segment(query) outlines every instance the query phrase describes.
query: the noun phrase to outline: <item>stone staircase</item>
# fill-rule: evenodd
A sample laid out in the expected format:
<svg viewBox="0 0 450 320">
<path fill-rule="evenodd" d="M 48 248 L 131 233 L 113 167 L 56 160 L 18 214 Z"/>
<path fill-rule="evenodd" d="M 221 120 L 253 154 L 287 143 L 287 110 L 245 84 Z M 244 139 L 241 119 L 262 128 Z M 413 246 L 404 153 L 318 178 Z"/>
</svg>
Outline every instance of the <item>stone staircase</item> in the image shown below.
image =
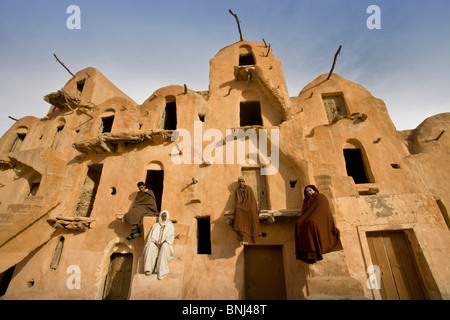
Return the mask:
<svg viewBox="0 0 450 320">
<path fill-rule="evenodd" d="M 308 276 L 306 280 L 307 294 L 306 300 L 369 300 L 364 294 L 364 291 L 360 282 L 350 276 L 346 262 L 345 254 L 343 250 L 325 254 L 323 260 L 310 265 Z"/>
</svg>

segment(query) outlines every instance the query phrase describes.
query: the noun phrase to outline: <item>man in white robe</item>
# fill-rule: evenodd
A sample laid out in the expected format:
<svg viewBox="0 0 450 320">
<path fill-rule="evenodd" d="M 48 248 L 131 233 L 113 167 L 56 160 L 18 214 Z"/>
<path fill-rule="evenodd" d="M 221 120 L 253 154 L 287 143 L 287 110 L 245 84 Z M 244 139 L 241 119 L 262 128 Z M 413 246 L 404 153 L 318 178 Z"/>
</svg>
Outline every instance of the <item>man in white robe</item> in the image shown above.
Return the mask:
<svg viewBox="0 0 450 320">
<path fill-rule="evenodd" d="M 162 210 L 160 214 L 158 222 L 154 224 L 149 233 L 147 242 L 144 248 L 144 271 L 147 276 L 151 275 L 152 273 L 156 273 L 159 281 L 169 274 L 168 263 L 174 256 L 173 246 L 174 238 L 174 227 L 171 221 L 169 221 L 169 212 L 166 210 Z"/>
</svg>

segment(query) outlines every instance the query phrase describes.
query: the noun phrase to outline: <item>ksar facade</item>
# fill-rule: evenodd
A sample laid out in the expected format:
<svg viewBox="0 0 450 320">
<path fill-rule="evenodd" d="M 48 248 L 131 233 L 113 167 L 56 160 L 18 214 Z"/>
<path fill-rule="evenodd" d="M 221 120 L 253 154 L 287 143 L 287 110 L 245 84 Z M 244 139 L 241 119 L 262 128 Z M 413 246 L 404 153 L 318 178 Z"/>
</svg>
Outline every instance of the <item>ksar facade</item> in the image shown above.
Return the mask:
<svg viewBox="0 0 450 320">
<path fill-rule="evenodd" d="M 428 118 L 414 130 L 397 131 L 382 100 L 374 97 L 364 88 L 336 74 L 319 76 L 293 97 L 289 96 L 280 59 L 264 44 L 243 40 L 221 49 L 210 62 L 209 90 L 196 92 L 181 84 L 160 88 L 139 105 L 117 88 L 95 68 L 82 69 L 59 90 L 43 97 L 52 106 L 44 118 L 26 117 L 18 120 L 0 139 L 0 266 L 2 299 L 446 299 L 450 298 L 449 243 L 450 172 L 448 168 L 450 147 L 450 113 L 441 114 Z M 148 232 L 156 218 L 144 218 L 144 237 L 126 241 L 131 228 L 119 219 L 117 214 L 128 210 L 137 191 L 136 182 L 143 180 L 154 191 L 160 209 L 168 210 L 175 227 L 174 257 L 169 263 L 170 275 L 162 280 L 144 274 L 142 252 Z M 304 186 L 314 184 L 328 197 L 344 250 L 323 255 L 325 260 L 311 265 L 295 260 L 294 223 L 300 214 Z M 241 174 L 254 189 L 259 203 L 262 234 L 254 245 L 240 246 L 232 227 L 234 203 L 233 194 Z M 240 129 L 247 135 L 244 163 L 228 152 L 226 143 L 241 138 L 228 137 L 231 129 Z M 262 161 L 259 142 L 267 136 L 267 154 L 272 162 Z M 275 152 L 278 157 L 275 173 L 261 174 L 273 163 Z M 220 133 L 221 140 L 215 140 L 205 132 Z M 190 144 L 180 130 L 192 134 Z M 213 159 L 205 159 L 206 150 L 212 150 Z M 179 156 L 185 161 L 174 161 Z"/>
</svg>

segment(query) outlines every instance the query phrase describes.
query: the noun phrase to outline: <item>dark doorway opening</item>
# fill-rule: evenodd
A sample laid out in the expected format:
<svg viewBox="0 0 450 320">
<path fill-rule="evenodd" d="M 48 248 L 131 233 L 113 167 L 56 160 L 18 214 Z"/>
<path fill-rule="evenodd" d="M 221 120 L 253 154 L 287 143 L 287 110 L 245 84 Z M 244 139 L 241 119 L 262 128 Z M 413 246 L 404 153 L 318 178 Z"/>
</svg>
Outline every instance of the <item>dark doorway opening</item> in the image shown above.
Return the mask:
<svg viewBox="0 0 450 320">
<path fill-rule="evenodd" d="M 89 166 L 88 172 L 86 177 L 84 183 L 82 190 L 76 209 L 76 216 L 86 217 L 90 217 L 93 207 L 95 200 L 95 198 L 100 180 L 102 171 L 103 165 L 99 164 L 97 165 L 93 165 Z"/>
<path fill-rule="evenodd" d="M 176 130 L 177 126 L 177 109 L 176 102 L 166 102 L 165 113 L 164 126 L 164 130 Z"/>
<path fill-rule="evenodd" d="M 103 295 L 103 300 L 127 300 L 129 295 L 129 291 L 131 283 L 131 279 L 133 262 L 133 255 L 130 253 L 124 254 L 116 253 L 112 253 L 108 270 L 105 280 Z"/>
<path fill-rule="evenodd" d="M 114 116 L 108 116 L 110 117 L 106 117 L 102 118 L 102 123 L 100 131 L 102 133 L 109 133 L 111 132 L 114 120 Z"/>
<path fill-rule="evenodd" d="M 148 169 L 146 178 L 145 183 L 148 189 L 152 190 L 155 196 L 155 198 L 157 206 L 159 213 L 161 210 L 161 205 L 163 192 L 164 176 L 164 171 L 162 170 L 149 170 Z"/>
<path fill-rule="evenodd" d="M 256 125 L 262 126 L 261 106 L 259 101 L 250 101 L 246 102 L 241 102 L 240 105 L 240 125 L 241 127 L 245 126 Z"/>
<path fill-rule="evenodd" d="M 208 216 L 206 217 L 198 217 L 197 220 L 197 238 L 198 242 L 197 251 L 198 254 L 211 254 L 211 244 L 210 221 L 210 217 Z"/>
<path fill-rule="evenodd" d="M 246 54 L 241 54 L 239 57 L 239 66 L 255 65 L 255 61 L 253 55 L 250 53 Z"/>
<path fill-rule="evenodd" d="M 347 175 L 353 177 L 355 184 L 369 183 L 369 180 L 367 176 L 366 171 L 363 160 L 361 150 L 359 149 L 344 149 L 344 154 L 346 165 Z"/>
</svg>

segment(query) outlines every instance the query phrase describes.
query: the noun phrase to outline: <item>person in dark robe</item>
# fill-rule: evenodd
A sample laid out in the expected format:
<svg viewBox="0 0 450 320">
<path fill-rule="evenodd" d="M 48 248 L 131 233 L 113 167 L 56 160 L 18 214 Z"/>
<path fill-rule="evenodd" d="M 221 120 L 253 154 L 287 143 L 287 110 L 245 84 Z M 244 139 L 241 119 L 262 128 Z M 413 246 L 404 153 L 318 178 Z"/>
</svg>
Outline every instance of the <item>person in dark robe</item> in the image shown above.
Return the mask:
<svg viewBox="0 0 450 320">
<path fill-rule="evenodd" d="M 251 243 L 255 243 L 256 238 L 260 236 L 259 212 L 254 194 L 252 188 L 249 186 L 245 185 L 245 178 L 242 176 L 238 178 L 239 186 L 235 192 L 235 211 L 233 229 L 237 234 L 237 238 L 241 245 Z"/>
<path fill-rule="evenodd" d="M 327 197 L 319 192 L 317 188 L 313 185 L 307 185 L 304 190 L 305 197 L 303 203 L 301 216 L 295 221 L 295 239 L 296 259 L 308 263 L 314 263 L 323 259 L 323 254 L 335 251 L 343 250 L 340 238 L 340 232 L 335 225 Z"/>
<path fill-rule="evenodd" d="M 131 240 L 137 238 L 141 236 L 141 228 L 144 216 L 159 216 L 155 198 L 154 194 L 152 190 L 147 189 L 145 183 L 141 181 L 137 184 L 139 191 L 136 196 L 133 203 L 131 209 L 123 216 L 123 221 L 129 224 L 132 228 L 131 234 L 127 238 L 127 240 Z"/>
</svg>

